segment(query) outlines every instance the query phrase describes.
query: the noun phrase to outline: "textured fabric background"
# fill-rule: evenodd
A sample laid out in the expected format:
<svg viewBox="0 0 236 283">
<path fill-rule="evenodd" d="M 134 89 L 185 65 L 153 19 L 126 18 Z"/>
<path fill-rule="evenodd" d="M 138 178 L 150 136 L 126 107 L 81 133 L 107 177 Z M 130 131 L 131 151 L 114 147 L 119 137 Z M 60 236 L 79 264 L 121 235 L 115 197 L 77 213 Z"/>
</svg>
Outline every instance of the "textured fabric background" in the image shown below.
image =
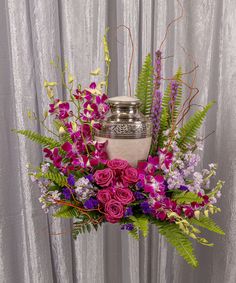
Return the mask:
<svg viewBox="0 0 236 283">
<path fill-rule="evenodd" d="M 39 193 L 32 185 L 27 174 L 26 163 L 37 164 L 42 158 L 40 147 L 10 132 L 12 128 L 28 128 L 43 131 L 40 126 L 29 121 L 27 117 L 27 110 L 32 110 L 38 113 L 46 107 L 48 102 L 43 87 L 43 79 L 54 80 L 59 79 L 59 72 L 51 67 L 50 60 L 58 55 L 68 62 L 72 73 L 76 75 L 83 86 L 89 82 L 89 72 L 99 66 L 104 70 L 102 39 L 106 26 L 110 26 L 109 39 L 112 59 L 109 96 L 127 94 L 127 73 L 131 50 L 127 32 L 115 28 L 120 24 L 125 24 L 131 28 L 135 46 L 135 54 L 132 72 L 132 84 L 133 92 L 137 79 L 138 72 L 145 55 L 149 52 L 153 53 L 158 48 L 163 37 L 167 23 L 181 12 L 175 0 L 26 0 L 0 0 L 0 7 L 0 190 L 0 281 L 8 283 L 49 283 L 54 282 L 69 283 L 73 282 L 88 283 L 190 283 L 236 283 L 236 190 L 236 91 L 236 0 L 184 0 L 185 17 L 172 28 L 164 48 L 164 56 L 175 55 L 175 57 L 165 60 L 164 75 L 168 77 L 181 64 L 185 72 L 192 68 L 190 59 L 179 46 L 184 46 L 200 65 L 197 80 L 200 91 L 198 103 L 204 104 L 213 99 L 217 99 L 217 105 L 210 112 L 202 132 L 204 136 L 215 129 L 215 134 L 210 136 L 205 142 L 203 165 L 210 161 L 219 162 L 219 177 L 226 181 L 221 202 L 222 213 L 216 216 L 218 222 L 226 231 L 226 237 L 208 235 L 216 244 L 215 248 L 196 247 L 201 266 L 195 271 L 181 259 L 152 228 L 148 239 L 137 242 L 129 237 L 116 226 L 106 225 L 96 233 L 81 236 L 76 242 L 72 241 L 70 234 L 70 222 L 61 220 L 55 221 L 43 213 L 37 200 Z M 59 97 L 65 94 L 58 88 Z M 62 231 L 63 235 L 53 235 Z"/>
</svg>

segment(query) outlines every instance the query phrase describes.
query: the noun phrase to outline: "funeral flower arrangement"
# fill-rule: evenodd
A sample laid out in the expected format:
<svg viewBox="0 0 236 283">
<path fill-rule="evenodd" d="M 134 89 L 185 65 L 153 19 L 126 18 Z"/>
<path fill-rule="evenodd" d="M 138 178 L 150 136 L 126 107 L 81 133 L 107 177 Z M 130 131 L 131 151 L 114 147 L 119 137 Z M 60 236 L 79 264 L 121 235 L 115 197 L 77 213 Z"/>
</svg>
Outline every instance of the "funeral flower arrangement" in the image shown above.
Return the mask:
<svg viewBox="0 0 236 283">
<path fill-rule="evenodd" d="M 104 82 L 92 82 L 88 88 L 74 87 L 74 77 L 69 74 L 63 81 L 63 86 L 67 91 L 67 100 L 61 100 L 55 97 L 56 82 L 44 82 L 50 102 L 42 123 L 49 131 L 49 136 L 43 136 L 36 132 L 28 130 L 17 130 L 17 132 L 42 145 L 44 160 L 38 167 L 30 170 L 31 180 L 37 183 L 41 191 L 39 200 L 46 214 L 53 207 L 55 217 L 73 218 L 73 237 L 76 238 L 80 233 L 96 229 L 104 223 L 119 223 L 121 228 L 129 231 L 130 235 L 137 239 L 141 236 L 147 237 L 150 224 L 156 225 L 160 234 L 164 236 L 177 250 L 182 257 L 190 264 L 195 267 L 199 264 L 194 254 L 191 239 L 203 245 L 212 246 L 201 234 L 199 227 L 221 234 L 225 234 L 221 228 L 209 217 L 221 210 L 216 205 L 223 182 L 218 180 L 213 187 L 211 180 L 216 174 L 216 164 L 209 164 L 208 168 L 201 170 L 197 170 L 200 160 L 200 152 L 202 148 L 201 140 L 197 138 L 197 133 L 203 122 L 205 117 L 213 102 L 198 110 L 186 120 L 186 116 L 191 106 L 192 94 L 181 104 L 183 82 L 181 69 L 168 81 L 165 91 L 163 91 L 161 71 L 162 59 L 162 54 L 160 50 L 155 53 L 154 64 L 150 55 L 146 57 L 139 76 L 135 95 L 142 101 L 142 113 L 152 119 L 153 127 L 152 145 L 147 160 L 141 160 L 134 169 L 126 160 L 114 159 L 110 161 L 106 151 L 107 143 L 98 143 L 94 137 L 94 131 L 100 129 L 102 121 L 109 110 L 108 98 L 106 93 L 108 81 L 108 72 L 105 76 Z M 109 71 L 110 58 L 106 40 L 104 36 L 105 60 Z M 48 129 L 45 125 L 45 120 L 50 116 L 53 121 L 52 127 Z M 99 74 L 99 69 L 91 73 L 94 76 Z M 65 69 L 63 75 L 67 74 Z"/>
</svg>

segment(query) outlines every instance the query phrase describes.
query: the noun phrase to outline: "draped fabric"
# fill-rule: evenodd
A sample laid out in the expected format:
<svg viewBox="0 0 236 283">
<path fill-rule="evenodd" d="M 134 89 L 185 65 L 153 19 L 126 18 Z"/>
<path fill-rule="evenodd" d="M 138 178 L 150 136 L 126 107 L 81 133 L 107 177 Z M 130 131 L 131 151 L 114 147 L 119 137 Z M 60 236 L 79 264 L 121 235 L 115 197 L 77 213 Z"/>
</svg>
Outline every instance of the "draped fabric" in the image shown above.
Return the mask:
<svg viewBox="0 0 236 283">
<path fill-rule="evenodd" d="M 96 232 L 79 236 L 78 240 L 73 241 L 70 234 L 71 224 L 69 220 L 55 220 L 49 215 L 44 214 L 38 201 L 39 191 L 32 184 L 28 176 L 27 164 L 37 165 L 42 158 L 40 147 L 11 132 L 13 128 L 21 129 L 26 128 L 44 133 L 45 129 L 37 122 L 30 121 L 27 116 L 28 111 L 34 111 L 37 115 L 47 108 L 48 100 L 43 87 L 44 80 L 60 81 L 60 71 L 52 67 L 50 60 L 60 56 L 62 68 L 67 61 L 71 73 L 75 75 L 83 86 L 87 86 L 90 80 L 89 72 L 99 67 L 104 71 L 105 67 L 103 55 L 102 38 L 108 25 L 110 29 L 108 35 L 110 44 L 111 62 L 109 96 L 128 95 L 128 68 L 132 49 L 127 31 L 116 27 L 123 24 L 131 28 L 135 51 L 131 75 L 132 94 L 134 94 L 139 70 L 146 54 L 153 54 L 159 47 L 164 36 L 167 24 L 182 11 L 175 0 L 42 0 L 1 0 L 0 5 L 0 146 L 1 151 L 0 166 L 0 281 L 8 283 L 49 283 L 53 282 L 108 283 L 178 283 L 192 282 L 217 283 L 236 283 L 236 190 L 236 127 L 236 52 L 236 0 L 184 0 L 184 17 L 171 28 L 162 49 L 164 57 L 169 57 L 163 61 L 163 76 L 169 78 L 180 64 L 184 72 L 191 71 L 193 57 L 199 66 L 196 84 L 200 91 L 196 104 L 203 105 L 213 99 L 218 101 L 209 114 L 201 133 L 203 137 L 214 131 L 204 142 L 203 165 L 213 161 L 219 164 L 218 176 L 226 181 L 220 203 L 223 212 L 215 217 L 226 232 L 225 237 L 210 234 L 206 235 L 217 245 L 213 248 L 196 246 L 197 257 L 200 261 L 200 267 L 195 270 L 186 264 L 156 231 L 152 226 L 149 237 L 138 242 L 132 239 L 116 225 L 105 225 Z M 59 97 L 64 98 L 65 92 L 59 84 L 57 89 Z M 190 82 L 191 76 L 184 79 Z"/>
</svg>

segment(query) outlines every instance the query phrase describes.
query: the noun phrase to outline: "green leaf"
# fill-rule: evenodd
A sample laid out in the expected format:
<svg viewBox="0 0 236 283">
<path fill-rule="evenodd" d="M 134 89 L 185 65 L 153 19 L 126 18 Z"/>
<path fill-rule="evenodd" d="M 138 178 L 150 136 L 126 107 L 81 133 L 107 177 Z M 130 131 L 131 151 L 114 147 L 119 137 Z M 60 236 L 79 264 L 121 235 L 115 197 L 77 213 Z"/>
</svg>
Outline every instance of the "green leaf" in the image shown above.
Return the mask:
<svg viewBox="0 0 236 283">
<path fill-rule="evenodd" d="M 195 141 L 197 132 L 200 128 L 205 118 L 207 113 L 211 107 L 212 107 L 215 102 L 213 101 L 206 105 L 203 110 L 200 110 L 194 113 L 180 130 L 179 132 L 180 136 L 178 140 L 177 139 L 178 146 L 182 149 L 186 149 L 188 145 L 190 145 L 194 143 Z"/>
<path fill-rule="evenodd" d="M 67 205 L 61 207 L 56 211 L 57 212 L 53 214 L 54 217 L 67 218 L 71 218 L 78 217 L 79 215 L 79 213 L 77 209 L 73 207 L 69 206 L 65 206 Z"/>
<path fill-rule="evenodd" d="M 133 228 L 135 229 L 129 231 L 129 235 L 131 235 L 134 239 L 138 240 L 139 238 L 139 230 L 137 228 Z"/>
<path fill-rule="evenodd" d="M 62 187 L 68 186 L 67 178 L 63 175 L 62 175 L 58 172 L 51 172 L 49 171 L 45 173 L 37 173 L 35 177 L 38 178 L 43 178 L 51 180 L 53 182 L 59 186 Z"/>
<path fill-rule="evenodd" d="M 192 218 L 188 221 L 191 223 L 209 230 L 210 231 L 223 235 L 225 235 L 225 233 L 212 219 L 205 216 L 201 216 L 199 219 L 193 218 Z"/>
<path fill-rule="evenodd" d="M 19 134 L 21 134 L 25 136 L 29 139 L 41 145 L 50 149 L 57 148 L 55 147 L 60 147 L 60 142 L 50 137 L 43 136 L 35 132 L 28 130 L 16 130 L 15 132 Z"/>
<path fill-rule="evenodd" d="M 132 222 L 134 226 L 135 229 L 136 227 L 136 229 L 141 231 L 144 237 L 147 237 L 148 233 L 149 226 L 148 223 L 149 223 L 147 218 L 144 216 L 137 217 L 133 216 L 130 216 L 129 219 L 133 221 Z"/>
<path fill-rule="evenodd" d="M 188 237 L 185 234 L 184 235 L 176 224 L 172 223 L 163 222 L 155 220 L 153 222 L 158 228 L 160 234 L 164 236 L 169 243 L 174 247 L 175 247 L 177 251 L 186 261 L 186 262 L 194 267 L 198 267 L 198 262 L 194 254 L 194 250 L 191 242 Z"/>
<path fill-rule="evenodd" d="M 151 56 L 149 53 L 146 57 L 140 72 L 136 88 L 136 97 L 140 100 L 142 104 L 140 109 L 143 114 L 146 115 L 150 115 L 151 111 L 152 98 L 153 94 L 153 69 Z"/>
<path fill-rule="evenodd" d="M 182 86 L 182 81 L 181 83 L 182 77 L 182 71 L 181 67 L 179 67 L 176 73 L 174 78 L 178 84 L 178 89 L 176 98 L 175 103 L 173 114 L 173 117 L 170 118 L 173 119 L 174 123 L 176 121 L 179 114 L 179 108 L 181 104 L 182 98 L 182 91 L 183 93 Z"/>
<path fill-rule="evenodd" d="M 175 193 L 172 195 L 172 199 L 177 200 L 175 201 L 179 204 L 188 204 L 193 202 L 202 203 L 203 199 L 203 198 L 192 192 L 179 192 L 181 193 L 177 192 L 179 193 Z"/>
</svg>

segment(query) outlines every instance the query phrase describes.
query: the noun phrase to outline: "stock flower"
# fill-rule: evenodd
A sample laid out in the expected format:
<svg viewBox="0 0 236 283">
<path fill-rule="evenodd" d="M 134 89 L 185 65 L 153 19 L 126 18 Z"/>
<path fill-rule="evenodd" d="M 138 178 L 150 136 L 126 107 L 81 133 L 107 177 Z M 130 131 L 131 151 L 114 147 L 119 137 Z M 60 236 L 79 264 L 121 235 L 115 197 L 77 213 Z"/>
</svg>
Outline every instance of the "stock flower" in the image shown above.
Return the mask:
<svg viewBox="0 0 236 283">
<path fill-rule="evenodd" d="M 113 171 L 109 168 L 105 168 L 107 169 L 98 170 L 95 172 L 94 177 L 95 182 L 102 187 L 108 187 L 111 183 L 113 179 Z"/>
<path fill-rule="evenodd" d="M 92 196 L 94 196 L 96 193 L 96 191 L 92 184 L 87 178 L 83 177 L 80 177 L 75 183 L 75 193 L 77 197 L 77 199 L 82 200 L 86 200 Z"/>
<path fill-rule="evenodd" d="M 114 159 L 112 160 L 108 160 L 107 165 L 107 166 L 113 170 L 123 170 L 129 165 L 127 161 L 125 160 L 118 159 Z"/>
<path fill-rule="evenodd" d="M 121 204 L 126 205 L 134 201 L 135 199 L 133 194 L 131 190 L 127 188 L 117 188 L 114 193 L 114 198 L 121 203 Z"/>
<path fill-rule="evenodd" d="M 124 215 L 124 209 L 123 205 L 119 202 L 113 199 L 110 199 L 105 205 L 105 216 L 107 221 L 111 223 L 115 223 L 119 222 L 119 221 Z"/>
<path fill-rule="evenodd" d="M 99 190 L 97 194 L 97 198 L 99 202 L 100 201 L 103 204 L 107 203 L 108 201 L 112 199 L 113 195 L 112 190 L 108 189 L 101 189 L 103 190 Z"/>
<path fill-rule="evenodd" d="M 124 176 L 123 174 L 122 178 L 124 182 L 132 183 L 136 183 L 138 180 L 138 173 L 137 169 L 132 167 L 129 167 L 124 170 Z"/>
</svg>

